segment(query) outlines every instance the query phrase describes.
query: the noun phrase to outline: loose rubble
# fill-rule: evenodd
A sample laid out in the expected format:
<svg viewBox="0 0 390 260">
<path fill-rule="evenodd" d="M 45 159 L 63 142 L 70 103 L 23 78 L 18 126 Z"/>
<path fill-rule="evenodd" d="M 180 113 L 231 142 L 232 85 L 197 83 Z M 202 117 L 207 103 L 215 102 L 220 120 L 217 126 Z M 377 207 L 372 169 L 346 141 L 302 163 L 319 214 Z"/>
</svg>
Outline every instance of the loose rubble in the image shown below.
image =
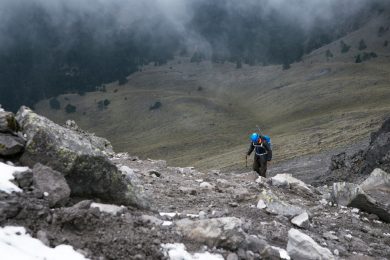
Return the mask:
<svg viewBox="0 0 390 260">
<path fill-rule="evenodd" d="M 25 108 L 22 108 L 11 125 L 0 120 L 0 132 L 25 138 L 26 142 L 16 158 L 0 155 L 0 225 L 3 229 L 12 226 L 21 228 L 18 236 L 26 236 L 40 243 L 43 252 L 53 252 L 65 247 L 75 255 L 67 259 L 175 259 L 341 259 L 353 258 L 357 256 L 390 259 L 390 227 L 381 213 L 373 208 L 378 207 L 385 211 L 388 198 L 388 173 L 377 169 L 364 181 L 352 183 L 339 183 L 315 188 L 294 177 L 294 172 L 288 173 L 282 172 L 270 178 L 259 177 L 255 172 L 242 173 L 213 171 L 208 173 L 201 172 L 193 168 L 168 167 L 165 161 L 143 160 L 125 153 L 115 154 L 107 141 L 81 130 L 74 122 L 68 121 L 63 128 Z M 370 203 L 362 207 L 352 201 L 362 193 Z M 0 238 L 0 247 L 8 245 L 9 241 L 3 245 Z"/>
</svg>

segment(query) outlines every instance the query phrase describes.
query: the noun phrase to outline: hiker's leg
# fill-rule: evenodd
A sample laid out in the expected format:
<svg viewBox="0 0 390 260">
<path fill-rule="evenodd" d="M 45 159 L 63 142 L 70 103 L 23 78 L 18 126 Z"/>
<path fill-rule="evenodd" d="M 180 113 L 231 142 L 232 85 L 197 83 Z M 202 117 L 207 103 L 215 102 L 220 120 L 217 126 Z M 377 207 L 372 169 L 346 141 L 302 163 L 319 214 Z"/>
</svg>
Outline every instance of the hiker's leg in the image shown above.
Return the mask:
<svg viewBox="0 0 390 260">
<path fill-rule="evenodd" d="M 258 156 L 254 156 L 253 169 L 253 171 L 258 172 L 256 173 L 260 174 L 260 169 L 259 158 Z"/>
<path fill-rule="evenodd" d="M 266 177 L 267 165 L 267 163 L 266 156 L 261 156 L 259 159 L 260 163 L 259 168 L 259 172 L 260 176 L 265 177 Z"/>
</svg>

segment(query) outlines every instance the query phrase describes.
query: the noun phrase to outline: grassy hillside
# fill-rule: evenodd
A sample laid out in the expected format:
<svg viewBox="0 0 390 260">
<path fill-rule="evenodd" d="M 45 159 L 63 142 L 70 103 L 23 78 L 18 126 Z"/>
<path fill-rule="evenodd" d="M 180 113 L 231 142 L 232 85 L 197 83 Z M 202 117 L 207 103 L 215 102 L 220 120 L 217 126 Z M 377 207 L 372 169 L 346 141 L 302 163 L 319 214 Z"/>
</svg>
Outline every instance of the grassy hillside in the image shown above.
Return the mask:
<svg viewBox="0 0 390 260">
<path fill-rule="evenodd" d="M 390 46 L 385 46 L 385 40 L 390 41 L 389 31 L 378 34 L 380 27 L 390 23 L 386 16 L 374 20 L 366 26 L 338 41 L 323 47 L 304 57 L 302 62 L 292 64 L 290 69 L 284 71 L 281 66 L 252 67 L 244 65 L 240 70 L 233 63 L 215 64 L 206 61 L 198 63 L 189 63 L 189 57 L 179 57 L 166 65 L 156 67 L 152 65 L 146 66 L 141 71 L 130 76 L 127 84 L 120 86 L 116 83 L 108 84 L 105 92 L 90 92 L 83 96 L 73 94 L 63 95 L 58 98 L 62 106 L 61 110 L 50 109 L 48 99 L 36 104 L 36 110 L 57 122 L 62 123 L 67 119 L 73 119 L 83 128 L 110 139 L 117 151 L 124 151 L 143 157 L 166 159 L 172 165 L 194 166 L 202 168 L 220 168 L 241 169 L 244 165 L 243 155 L 249 144 L 248 135 L 259 125 L 272 137 L 276 162 L 290 158 L 342 146 L 368 137 L 369 132 L 378 127 L 382 119 L 390 114 Z M 356 56 L 364 52 L 375 52 L 378 57 L 355 64 Z M 63 108 L 69 103 L 78 107 L 75 113 L 67 114 Z M 107 98 L 111 103 L 103 110 L 98 109 L 98 102 Z M 340 40 L 351 46 L 347 52 L 341 53 Z M 367 49 L 358 50 L 360 39 L 364 39 Z M 163 105 L 159 109 L 149 110 L 158 101 Z M 326 56 L 328 49 L 334 57 Z"/>
</svg>

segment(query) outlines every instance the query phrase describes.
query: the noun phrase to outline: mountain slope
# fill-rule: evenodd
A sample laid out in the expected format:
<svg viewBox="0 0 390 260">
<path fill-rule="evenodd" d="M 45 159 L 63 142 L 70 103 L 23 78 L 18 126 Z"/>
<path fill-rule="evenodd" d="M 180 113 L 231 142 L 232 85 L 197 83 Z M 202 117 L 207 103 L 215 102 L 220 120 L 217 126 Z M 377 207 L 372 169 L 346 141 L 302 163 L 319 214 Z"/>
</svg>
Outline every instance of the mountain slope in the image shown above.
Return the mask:
<svg viewBox="0 0 390 260">
<path fill-rule="evenodd" d="M 243 168 L 243 156 L 248 144 L 247 136 L 259 125 L 272 137 L 276 161 L 339 147 L 366 138 L 369 132 L 378 127 L 379 123 L 390 112 L 390 70 L 389 61 L 390 47 L 385 47 L 384 43 L 390 36 L 388 30 L 378 36 L 379 27 L 386 27 L 388 17 L 381 16 L 374 19 L 364 27 L 335 42 L 321 48 L 304 57 L 302 62 L 292 64 L 290 69 L 284 70 L 279 66 L 243 66 L 240 70 L 232 63 L 217 64 L 206 61 L 191 64 L 190 57 L 179 57 L 163 66 L 145 66 L 142 70 L 128 77 L 128 83 L 122 86 L 113 83 L 106 86 L 107 92 L 90 92 L 83 96 L 72 94 L 60 96 L 58 99 L 64 108 L 69 102 L 77 107 L 76 113 L 67 114 L 64 110 L 50 110 L 48 100 L 36 104 L 37 111 L 60 123 L 71 117 L 82 127 L 110 139 L 117 150 L 152 158 L 163 158 L 176 165 L 193 165 L 202 168 Z M 355 55 L 364 52 L 375 52 L 378 57 L 356 64 Z M 111 103 L 101 112 L 98 108 L 98 101 L 108 99 Z M 351 46 L 347 53 L 341 53 L 340 40 Z M 362 38 L 368 47 L 360 52 L 357 47 Z M 161 102 L 161 108 L 149 110 L 157 102 Z M 326 57 L 327 49 L 332 52 L 333 58 Z"/>
</svg>

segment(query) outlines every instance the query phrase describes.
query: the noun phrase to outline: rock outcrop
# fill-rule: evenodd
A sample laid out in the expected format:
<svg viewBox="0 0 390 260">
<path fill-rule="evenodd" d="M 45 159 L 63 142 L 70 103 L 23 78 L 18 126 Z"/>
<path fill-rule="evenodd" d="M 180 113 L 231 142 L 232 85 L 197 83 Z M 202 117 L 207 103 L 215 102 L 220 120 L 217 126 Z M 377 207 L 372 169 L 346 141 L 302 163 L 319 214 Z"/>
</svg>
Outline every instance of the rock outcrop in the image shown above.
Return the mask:
<svg viewBox="0 0 390 260">
<path fill-rule="evenodd" d="M 17 155 L 23 151 L 25 145 L 25 141 L 21 135 L 20 137 L 17 133 L 20 129 L 19 125 L 16 120 L 14 114 L 10 112 L 6 112 L 1 109 L 0 112 L 0 156 L 7 157 Z"/>
<path fill-rule="evenodd" d="M 384 121 L 384 122 L 379 130 L 371 134 L 370 142 L 367 148 L 361 150 L 349 156 L 344 152 L 333 156 L 329 171 L 330 181 L 336 181 L 341 179 L 347 181 L 358 179 L 360 176 L 369 175 L 375 168 L 379 168 L 387 172 L 390 172 L 390 117 Z"/>
<path fill-rule="evenodd" d="M 112 148 L 108 141 L 85 133 L 80 134 L 78 131 L 62 127 L 24 107 L 21 107 L 16 117 L 26 136 L 27 140 L 25 151 L 20 160 L 25 165 L 32 167 L 38 162 L 48 166 L 64 175 L 71 190 L 72 195 L 77 196 L 91 198 L 96 197 L 108 202 L 113 202 L 118 204 L 131 205 L 146 207 L 148 203 L 142 198 L 138 197 L 134 187 L 126 179 L 113 163 L 112 164 L 107 155 L 111 152 Z"/>
<path fill-rule="evenodd" d="M 334 202 L 340 205 L 354 207 L 376 215 L 382 220 L 390 223 L 390 206 L 389 202 L 390 194 L 390 174 L 387 173 L 379 169 L 375 169 L 365 181 L 359 185 L 351 183 L 333 183 L 332 198 Z"/>
</svg>

